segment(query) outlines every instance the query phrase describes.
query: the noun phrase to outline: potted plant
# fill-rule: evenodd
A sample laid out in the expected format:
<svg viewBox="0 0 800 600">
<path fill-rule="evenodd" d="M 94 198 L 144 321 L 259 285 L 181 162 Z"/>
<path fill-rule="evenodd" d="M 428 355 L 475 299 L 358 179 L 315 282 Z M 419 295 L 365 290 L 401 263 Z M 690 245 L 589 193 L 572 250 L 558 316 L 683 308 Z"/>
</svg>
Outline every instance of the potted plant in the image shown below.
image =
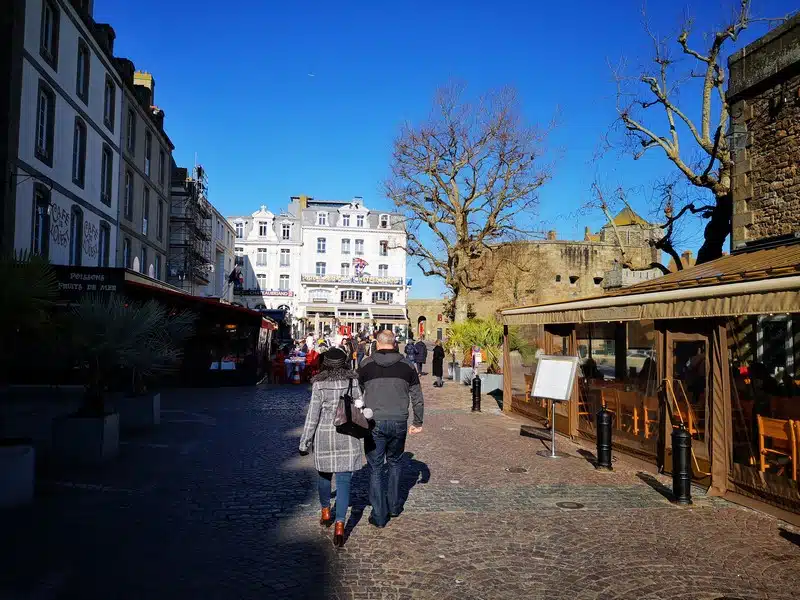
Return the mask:
<svg viewBox="0 0 800 600">
<path fill-rule="evenodd" d="M 30 358 L 30 353 L 25 351 L 46 340 L 45 330 L 50 317 L 52 307 L 58 295 L 58 282 L 46 258 L 25 253 L 0 256 L 0 324 L 0 396 L 7 396 L 11 370 L 18 361 Z M 12 437 L 0 413 L 0 508 L 20 505 L 31 501 L 34 493 L 35 459 L 35 448 L 32 439 Z"/>
</svg>

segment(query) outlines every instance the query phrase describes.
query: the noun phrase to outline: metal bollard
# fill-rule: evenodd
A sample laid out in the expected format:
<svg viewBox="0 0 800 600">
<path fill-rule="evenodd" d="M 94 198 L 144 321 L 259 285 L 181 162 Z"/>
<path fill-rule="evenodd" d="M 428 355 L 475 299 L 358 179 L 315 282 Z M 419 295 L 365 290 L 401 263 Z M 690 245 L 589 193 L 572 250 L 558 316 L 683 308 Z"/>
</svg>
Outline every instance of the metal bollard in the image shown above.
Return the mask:
<svg viewBox="0 0 800 600">
<path fill-rule="evenodd" d="M 672 464 L 673 492 L 675 503 L 682 505 L 692 505 L 691 494 L 692 471 L 691 464 L 691 436 L 682 422 L 678 427 L 673 429 L 672 434 Z"/>
<path fill-rule="evenodd" d="M 476 373 L 472 381 L 472 412 L 481 412 L 481 383 L 480 379 Z"/>
<path fill-rule="evenodd" d="M 596 469 L 602 469 L 613 470 L 612 463 L 612 432 L 613 414 L 603 406 L 597 414 L 597 458 Z"/>
</svg>

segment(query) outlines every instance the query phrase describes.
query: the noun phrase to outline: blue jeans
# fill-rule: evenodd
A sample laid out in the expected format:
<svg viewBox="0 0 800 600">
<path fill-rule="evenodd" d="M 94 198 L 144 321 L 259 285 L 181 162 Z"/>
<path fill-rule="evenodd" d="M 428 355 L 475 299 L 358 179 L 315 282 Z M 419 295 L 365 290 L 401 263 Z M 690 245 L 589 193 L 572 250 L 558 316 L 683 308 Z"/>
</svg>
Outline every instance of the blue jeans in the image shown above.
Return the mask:
<svg viewBox="0 0 800 600">
<path fill-rule="evenodd" d="M 365 446 L 367 459 L 371 469 L 369 493 L 369 497 L 372 508 L 371 518 L 379 526 L 385 525 L 389 517 L 389 513 L 397 515 L 402 511 L 402 502 L 400 496 L 400 483 L 402 468 L 402 461 L 407 433 L 407 421 L 377 421 Z M 383 484 L 383 474 L 384 462 L 388 464 L 388 487 Z"/>
<path fill-rule="evenodd" d="M 335 474 L 336 478 L 336 488 L 335 521 L 344 523 L 346 522 L 347 512 L 350 502 L 350 490 L 353 472 L 339 472 Z M 321 508 L 329 508 L 331 502 L 333 473 L 327 473 L 319 472 L 318 482 L 318 486 Z"/>
</svg>

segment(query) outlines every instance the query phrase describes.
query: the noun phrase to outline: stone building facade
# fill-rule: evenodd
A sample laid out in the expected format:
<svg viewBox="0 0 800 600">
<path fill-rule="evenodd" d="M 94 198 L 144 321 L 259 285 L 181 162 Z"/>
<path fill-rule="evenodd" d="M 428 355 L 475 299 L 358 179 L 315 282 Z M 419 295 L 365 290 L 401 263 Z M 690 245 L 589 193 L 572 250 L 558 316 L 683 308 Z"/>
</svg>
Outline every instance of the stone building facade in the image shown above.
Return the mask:
<svg viewBox="0 0 800 600">
<path fill-rule="evenodd" d="M 800 85 L 800 14 L 731 56 L 728 62 L 730 74 L 728 96 L 732 119 L 730 137 L 734 154 L 733 189 L 733 217 L 731 243 L 733 251 L 749 242 L 800 232 Z"/>
</svg>

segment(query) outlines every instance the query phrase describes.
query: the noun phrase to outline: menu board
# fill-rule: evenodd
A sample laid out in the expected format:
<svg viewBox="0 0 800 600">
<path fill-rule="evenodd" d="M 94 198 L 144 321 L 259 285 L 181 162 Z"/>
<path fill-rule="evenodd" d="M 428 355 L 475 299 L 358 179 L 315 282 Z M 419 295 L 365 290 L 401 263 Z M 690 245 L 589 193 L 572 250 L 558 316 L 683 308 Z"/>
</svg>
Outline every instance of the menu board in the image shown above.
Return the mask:
<svg viewBox="0 0 800 600">
<path fill-rule="evenodd" d="M 571 396 L 574 380 L 578 364 L 578 357 L 553 356 L 543 355 L 538 360 L 536 374 L 531 396 L 535 397 L 560 401 L 568 401 Z"/>
</svg>

